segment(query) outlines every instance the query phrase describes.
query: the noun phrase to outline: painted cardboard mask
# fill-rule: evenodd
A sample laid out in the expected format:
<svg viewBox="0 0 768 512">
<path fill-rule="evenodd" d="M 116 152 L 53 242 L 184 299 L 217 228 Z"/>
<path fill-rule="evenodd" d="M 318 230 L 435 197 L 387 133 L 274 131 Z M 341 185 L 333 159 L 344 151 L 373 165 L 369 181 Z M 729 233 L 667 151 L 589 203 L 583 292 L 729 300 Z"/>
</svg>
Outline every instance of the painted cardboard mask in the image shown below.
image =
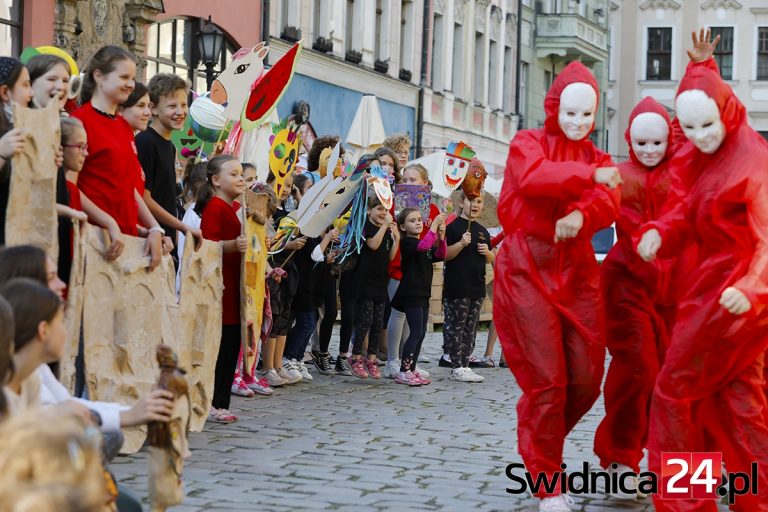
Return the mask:
<svg viewBox="0 0 768 512">
<path fill-rule="evenodd" d="M 226 118 L 234 121 L 239 120 L 245 104 L 253 85 L 261 76 L 264 70 L 263 61 L 269 51 L 269 46 L 262 42 L 251 48 L 242 48 L 233 55 L 231 64 L 220 73 L 212 85 L 210 95 L 213 102 L 222 105 L 226 103 L 226 107 L 223 112 Z"/>
<path fill-rule="evenodd" d="M 463 142 L 450 142 L 446 149 L 446 155 L 443 170 L 443 180 L 446 187 L 451 191 L 455 191 L 465 178 L 470 162 L 475 155 L 474 150 Z"/>
<path fill-rule="evenodd" d="M 243 131 L 249 131 L 263 123 L 275 107 L 291 82 L 298 56 L 303 45 L 303 41 L 299 41 L 265 73 L 258 78 L 249 91 L 245 107 L 241 109 L 240 118 Z"/>
<path fill-rule="evenodd" d="M 394 196 L 389 182 L 387 178 L 388 173 L 384 169 L 377 165 L 373 165 L 370 169 L 371 176 L 367 179 L 381 203 L 388 211 L 393 209 L 394 204 Z"/>
<path fill-rule="evenodd" d="M 431 200 L 431 185 L 400 184 L 394 185 L 395 209 L 398 213 L 406 208 L 416 208 L 420 210 L 423 219 L 429 219 Z"/>
<path fill-rule="evenodd" d="M 482 193 L 483 187 L 487 176 L 487 172 L 482 162 L 478 158 L 473 158 L 470 163 L 468 171 L 462 185 L 462 189 L 464 193 L 470 200 L 479 197 Z"/>
<path fill-rule="evenodd" d="M 274 125 L 273 130 L 274 134 L 271 140 L 269 163 L 270 169 L 275 177 L 274 188 L 276 196 L 280 197 L 286 180 L 293 172 L 299 157 L 299 150 L 301 143 L 301 137 L 297 126 L 292 123 L 283 122 L 279 125 Z"/>
<path fill-rule="evenodd" d="M 341 176 L 342 168 L 341 170 L 342 161 L 339 157 L 340 151 L 340 143 L 338 143 L 332 148 L 326 148 L 322 150 L 319 158 L 318 171 L 322 179 L 327 175 L 329 166 L 330 165 L 332 170 L 332 174 L 335 178 Z"/>
</svg>

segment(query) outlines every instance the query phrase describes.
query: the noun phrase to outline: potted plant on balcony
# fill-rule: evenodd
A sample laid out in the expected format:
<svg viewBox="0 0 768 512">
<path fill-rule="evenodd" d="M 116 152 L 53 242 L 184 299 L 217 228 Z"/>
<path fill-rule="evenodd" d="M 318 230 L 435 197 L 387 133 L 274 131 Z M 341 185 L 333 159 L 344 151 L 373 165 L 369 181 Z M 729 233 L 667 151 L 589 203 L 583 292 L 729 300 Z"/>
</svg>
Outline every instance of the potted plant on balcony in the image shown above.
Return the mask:
<svg viewBox="0 0 768 512">
<path fill-rule="evenodd" d="M 400 69 L 399 73 L 399 77 L 400 79 L 405 81 L 410 82 L 412 78 L 412 73 L 410 70 L 404 69 Z"/>
<path fill-rule="evenodd" d="M 345 60 L 352 63 L 359 64 L 362 60 L 362 53 L 353 49 L 349 49 L 345 54 Z"/>
<path fill-rule="evenodd" d="M 378 72 L 386 74 L 388 72 L 389 62 L 390 58 L 388 58 L 384 60 L 378 59 L 374 62 L 374 70 Z"/>
<path fill-rule="evenodd" d="M 289 26 L 285 26 L 282 32 L 280 38 L 292 42 L 297 42 L 301 40 L 301 32 L 300 28 Z"/>
<path fill-rule="evenodd" d="M 313 49 L 325 53 L 331 52 L 333 49 L 333 43 L 331 39 L 320 36 L 315 41 L 313 44 Z"/>
</svg>

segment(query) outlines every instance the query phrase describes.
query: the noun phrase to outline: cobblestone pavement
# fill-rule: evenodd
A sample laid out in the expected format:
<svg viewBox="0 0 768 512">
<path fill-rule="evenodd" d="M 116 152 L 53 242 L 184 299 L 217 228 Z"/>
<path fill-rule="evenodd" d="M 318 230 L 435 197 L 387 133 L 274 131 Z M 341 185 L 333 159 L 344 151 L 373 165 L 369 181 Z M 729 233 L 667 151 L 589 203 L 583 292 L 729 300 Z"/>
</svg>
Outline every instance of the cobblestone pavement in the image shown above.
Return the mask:
<svg viewBox="0 0 768 512">
<path fill-rule="evenodd" d="M 183 504 L 172 511 L 213 511 L 236 510 L 263 511 L 336 510 L 428 510 L 537 511 L 536 500 L 506 494 L 505 464 L 522 461 L 516 451 L 516 404 L 520 391 L 508 369 L 477 370 L 487 381 L 477 384 L 458 383 L 448 380 L 450 369 L 436 366 L 442 342 L 441 333 L 430 333 L 423 349 L 433 362 L 422 366 L 431 372 L 433 384 L 412 389 L 387 379 L 376 381 L 318 374 L 310 364 L 315 381 L 282 388 L 271 397 L 233 398 L 232 409 L 241 419 L 233 425 L 207 424 L 203 432 L 190 434 L 192 457 L 187 463 L 184 475 L 187 496 Z M 593 435 L 604 409 L 600 400 L 571 433 L 565 443 L 565 462 L 571 467 L 581 467 L 582 461 L 598 465 L 592 450 Z M 146 452 L 119 458 L 111 465 L 119 481 L 146 498 Z M 612 500 L 601 494 L 575 498 L 579 510 L 596 512 L 610 510 L 635 511 L 654 510 L 648 499 L 637 503 Z M 477 354 L 485 344 L 486 333 L 478 334 Z"/>
</svg>

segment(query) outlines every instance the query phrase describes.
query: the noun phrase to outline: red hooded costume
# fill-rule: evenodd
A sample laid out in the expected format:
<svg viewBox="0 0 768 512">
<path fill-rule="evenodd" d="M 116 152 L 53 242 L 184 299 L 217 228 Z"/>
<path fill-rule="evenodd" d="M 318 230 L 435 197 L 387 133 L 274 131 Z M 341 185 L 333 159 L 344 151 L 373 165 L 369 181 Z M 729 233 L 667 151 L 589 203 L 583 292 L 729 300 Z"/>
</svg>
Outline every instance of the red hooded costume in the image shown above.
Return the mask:
<svg viewBox="0 0 768 512">
<path fill-rule="evenodd" d="M 763 355 L 768 345 L 768 236 L 768 144 L 747 123 L 745 110 L 731 89 L 707 63 L 689 66 L 677 93 L 699 89 L 716 101 L 726 132 L 725 139 L 713 154 L 703 154 L 690 141 L 681 147 L 670 164 L 675 180 L 670 193 L 674 206 L 659 219 L 638 230 L 635 241 L 648 229 L 656 228 L 663 238 L 659 257 L 680 253 L 685 235 L 693 237 L 697 250 L 695 272 L 674 278 L 683 291 L 664 364 L 658 376 L 652 398 L 648 447 L 650 469 L 660 474 L 661 452 L 722 451 L 728 471 L 749 473 L 751 461 L 758 461 L 760 496 L 747 495 L 736 498 L 735 510 L 768 511 L 768 432 L 764 415 L 766 404 L 763 389 Z M 732 315 L 718 303 L 722 292 L 731 285 L 741 291 L 750 299 L 752 310 L 742 315 Z M 662 500 L 655 496 L 656 511 L 716 511 L 715 501 L 696 501 Z"/>
<path fill-rule="evenodd" d="M 610 251 L 601 266 L 601 287 L 607 315 L 607 345 L 612 357 L 604 389 L 606 416 L 598 427 L 595 438 L 595 450 L 604 468 L 615 462 L 626 465 L 638 472 L 648 434 L 648 417 L 653 386 L 662 363 L 674 317 L 674 300 L 670 297 L 669 282 L 672 260 L 658 260 L 653 263 L 645 263 L 634 250 L 631 236 L 643 225 L 656 219 L 667 201 L 672 179 L 669 172 L 670 159 L 675 150 L 675 135 L 667 110 L 653 98 L 647 96 L 632 111 L 625 136 L 629 149 L 630 161 L 618 165 L 622 178 L 620 215 L 617 221 L 617 243 Z M 654 168 L 648 168 L 640 162 L 632 147 L 630 133 L 630 127 L 637 116 L 644 113 L 656 113 L 665 119 L 669 129 L 665 156 Z"/>
<path fill-rule="evenodd" d="M 506 236 L 496 260 L 494 286 L 494 318 L 506 360 L 523 392 L 518 405 L 518 447 L 529 472 L 561 472 L 563 442 L 566 436 L 599 396 L 605 358 L 604 324 L 602 302 L 599 291 L 599 270 L 591 244 L 592 234 L 614 222 L 618 211 L 619 193 L 594 183 L 595 168 L 613 165 L 609 155 L 598 150 L 588 138 L 577 141 L 568 140 L 558 125 L 560 95 L 568 84 L 580 82 L 590 85 L 599 96 L 597 84 L 590 71 L 580 63 L 574 62 L 564 68 L 552 85 L 545 99 L 546 120 L 544 129 L 520 131 L 511 143 L 498 210 Z M 577 208 L 584 214 L 584 223 L 576 238 L 554 244 L 556 222 Z"/>
</svg>

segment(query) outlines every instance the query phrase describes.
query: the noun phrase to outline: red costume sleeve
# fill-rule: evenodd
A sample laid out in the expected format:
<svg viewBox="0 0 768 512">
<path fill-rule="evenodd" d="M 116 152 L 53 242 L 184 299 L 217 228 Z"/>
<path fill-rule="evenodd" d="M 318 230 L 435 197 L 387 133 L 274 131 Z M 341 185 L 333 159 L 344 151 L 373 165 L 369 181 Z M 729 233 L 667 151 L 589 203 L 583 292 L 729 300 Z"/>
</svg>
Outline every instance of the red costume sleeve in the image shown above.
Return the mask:
<svg viewBox="0 0 768 512">
<path fill-rule="evenodd" d="M 743 292 L 754 306 L 760 303 L 765 303 L 768 298 L 768 190 L 758 184 L 752 183 L 752 190 L 746 190 L 747 214 L 748 225 L 755 241 L 754 253 L 746 274 L 734 283 L 734 287 Z"/>
<path fill-rule="evenodd" d="M 586 190 L 594 186 L 593 176 L 598 166 L 578 161 L 566 161 L 556 162 L 548 159 L 545 149 L 542 145 L 542 140 L 532 131 L 524 131 L 518 133 L 511 144 L 507 163 L 513 162 L 518 174 L 519 192 L 521 196 L 560 198 L 564 196 L 578 197 Z"/>
</svg>

